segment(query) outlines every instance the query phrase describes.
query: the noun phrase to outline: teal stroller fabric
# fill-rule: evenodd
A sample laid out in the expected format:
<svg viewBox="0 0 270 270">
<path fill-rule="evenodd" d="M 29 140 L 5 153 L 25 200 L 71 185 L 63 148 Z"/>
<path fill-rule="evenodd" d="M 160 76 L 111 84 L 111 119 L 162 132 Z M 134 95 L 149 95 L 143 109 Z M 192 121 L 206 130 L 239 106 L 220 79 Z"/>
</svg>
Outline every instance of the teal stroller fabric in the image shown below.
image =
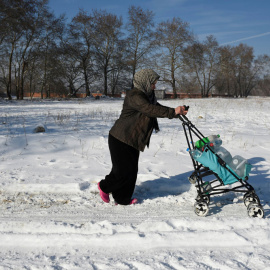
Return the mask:
<svg viewBox="0 0 270 270">
<path fill-rule="evenodd" d="M 222 166 L 220 164 L 218 161 L 218 158 L 216 154 L 212 153 L 209 149 L 205 149 L 200 156 L 196 155 L 197 156 L 193 156 L 193 158 L 204 166 L 207 167 L 215 173 L 220 177 L 224 185 L 227 185 L 232 184 L 238 181 L 236 177 L 236 175 L 239 179 L 239 177 L 227 164 L 226 167 L 230 169 L 233 173 L 232 173 Z M 251 170 L 251 164 L 246 163 L 248 164 L 245 164 L 245 173 L 244 177 L 241 178 L 245 181 L 245 177 L 249 175 L 249 173 Z"/>
</svg>

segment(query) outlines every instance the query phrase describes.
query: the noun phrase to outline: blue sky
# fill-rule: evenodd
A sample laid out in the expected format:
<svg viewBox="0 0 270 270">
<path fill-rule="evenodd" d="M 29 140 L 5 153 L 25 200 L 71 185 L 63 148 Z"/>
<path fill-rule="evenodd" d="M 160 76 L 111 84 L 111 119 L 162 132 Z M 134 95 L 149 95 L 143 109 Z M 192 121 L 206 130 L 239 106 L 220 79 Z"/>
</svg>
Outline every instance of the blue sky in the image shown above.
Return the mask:
<svg viewBox="0 0 270 270">
<path fill-rule="evenodd" d="M 89 12 L 93 9 L 101 9 L 106 11 L 123 17 L 123 21 L 126 21 L 129 6 L 133 5 L 142 7 L 144 9 L 148 9 L 154 12 L 156 23 L 176 17 L 180 17 L 184 21 L 190 23 L 190 28 L 197 37 L 202 40 L 208 35 L 214 35 L 220 45 L 230 44 L 236 46 L 241 42 L 253 47 L 255 55 L 266 54 L 270 55 L 270 0 L 139 0 L 135 1 L 129 0 L 50 0 L 49 5 L 51 9 L 57 16 L 61 14 L 65 13 L 69 22 L 79 11 L 79 9 L 83 9 Z"/>
</svg>

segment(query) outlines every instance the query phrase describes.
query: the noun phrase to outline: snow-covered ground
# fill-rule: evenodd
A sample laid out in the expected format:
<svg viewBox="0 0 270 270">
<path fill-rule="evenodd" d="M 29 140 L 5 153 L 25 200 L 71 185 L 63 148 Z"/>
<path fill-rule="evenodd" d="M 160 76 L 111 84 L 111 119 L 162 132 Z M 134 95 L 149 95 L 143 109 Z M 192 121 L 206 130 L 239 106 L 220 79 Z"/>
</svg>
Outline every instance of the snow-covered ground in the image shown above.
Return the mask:
<svg viewBox="0 0 270 270">
<path fill-rule="evenodd" d="M 0 269 L 144 269 L 270 269 L 270 175 L 270 98 L 249 98 L 247 99 L 193 99 L 159 102 L 170 107 L 185 104 L 190 106 L 188 117 L 204 135 L 220 134 L 223 141 L 223 146 L 234 155 L 240 155 L 248 159 L 253 166 L 249 181 L 260 198 L 265 211 L 265 219 L 249 218 L 243 202 L 243 194 L 228 193 L 211 198 L 209 214 L 205 217 L 198 217 L 194 212 L 193 206 L 196 195 L 196 189 L 187 179 L 193 170 L 181 122 L 177 119 L 159 119 L 161 132 L 152 136 L 150 148 L 141 153 L 140 158 L 138 179 L 134 196 L 138 198 L 139 203 L 131 206 L 124 206 L 102 203 L 98 193 L 97 184 L 112 168 L 107 144 L 108 132 L 120 113 L 123 101 L 119 99 L 55 101 L 0 101 Z M 43 125 L 46 130 L 43 134 L 32 132 L 38 125 Z"/>
</svg>

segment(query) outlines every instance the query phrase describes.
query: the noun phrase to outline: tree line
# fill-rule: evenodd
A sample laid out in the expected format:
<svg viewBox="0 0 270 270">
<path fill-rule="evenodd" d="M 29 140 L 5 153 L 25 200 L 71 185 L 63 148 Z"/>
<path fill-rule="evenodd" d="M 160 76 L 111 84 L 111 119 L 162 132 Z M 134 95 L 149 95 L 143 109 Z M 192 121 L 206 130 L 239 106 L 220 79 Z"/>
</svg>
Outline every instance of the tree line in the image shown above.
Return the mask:
<svg viewBox="0 0 270 270">
<path fill-rule="evenodd" d="M 191 93 L 200 93 L 204 98 L 213 93 L 241 97 L 246 97 L 251 94 L 262 95 L 270 95 L 269 55 L 261 55 L 255 58 L 253 48 L 244 44 L 236 46 L 220 46 L 215 37 L 211 35 L 200 41 L 195 37 L 188 23 L 177 17 L 155 24 L 154 12 L 145 10 L 138 6 L 130 6 L 127 12 L 127 22 L 123 23 L 122 17 L 103 10 L 95 10 L 89 11 L 79 10 L 76 16 L 68 24 L 64 15 L 56 17 L 48 5 L 48 0 L 0 0 L 0 92 L 5 92 L 10 100 L 14 94 L 17 99 L 23 99 L 26 92 L 32 95 L 37 92 L 41 93 L 41 97 L 50 97 L 51 93 L 75 95 L 80 92 L 84 92 L 89 97 L 93 92 L 100 91 L 105 95 L 118 93 L 132 88 L 132 79 L 136 71 L 142 68 L 154 68 L 160 75 L 164 85 L 172 90 L 175 98 L 178 92 Z"/>
</svg>

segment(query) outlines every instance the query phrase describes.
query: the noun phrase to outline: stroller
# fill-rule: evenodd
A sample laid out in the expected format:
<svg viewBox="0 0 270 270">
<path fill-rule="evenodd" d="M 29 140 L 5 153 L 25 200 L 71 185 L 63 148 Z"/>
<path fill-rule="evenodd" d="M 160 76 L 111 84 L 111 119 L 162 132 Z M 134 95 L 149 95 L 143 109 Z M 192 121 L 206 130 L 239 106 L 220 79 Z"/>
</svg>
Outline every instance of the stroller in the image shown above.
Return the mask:
<svg viewBox="0 0 270 270">
<path fill-rule="evenodd" d="M 264 217 L 264 211 L 259 198 L 256 194 L 254 189 L 247 181 L 252 166 L 243 158 L 239 156 L 232 157 L 230 153 L 225 148 L 221 147 L 222 141 L 219 135 L 213 135 L 205 137 L 185 115 L 180 115 L 179 118 L 182 122 L 183 127 L 187 142 L 189 151 L 194 167 L 194 171 L 188 178 L 191 184 L 195 184 L 197 191 L 197 195 L 194 207 L 195 213 L 199 216 L 206 216 L 209 211 L 209 205 L 211 196 L 230 192 L 237 192 L 244 193 L 243 201 L 247 209 L 248 216 L 262 218 Z M 203 181 L 207 177 L 210 176 L 211 180 Z M 194 142 L 193 138 L 194 134 L 198 140 Z M 185 106 L 186 110 L 188 110 L 189 106 Z"/>
</svg>

